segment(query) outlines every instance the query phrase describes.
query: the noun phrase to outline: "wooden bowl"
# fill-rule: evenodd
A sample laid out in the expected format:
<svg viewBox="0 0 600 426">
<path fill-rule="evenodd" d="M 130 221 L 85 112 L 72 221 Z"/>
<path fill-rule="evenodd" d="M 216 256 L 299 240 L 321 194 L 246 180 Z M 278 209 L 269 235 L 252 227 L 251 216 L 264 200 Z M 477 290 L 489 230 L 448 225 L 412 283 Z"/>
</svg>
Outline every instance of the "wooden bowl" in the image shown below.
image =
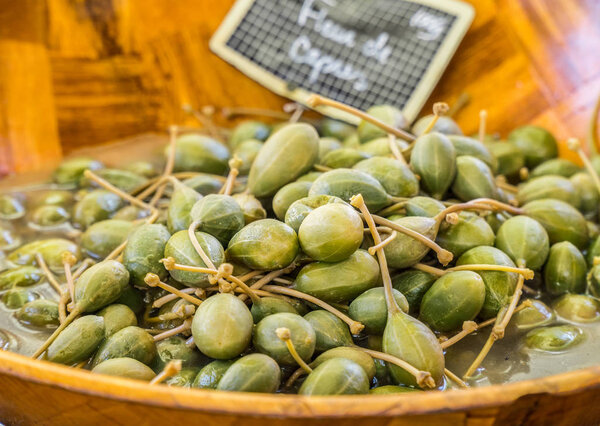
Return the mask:
<svg viewBox="0 0 600 426">
<path fill-rule="evenodd" d="M 385 421 L 395 425 L 414 425 L 433 424 L 456 425 L 527 424 L 578 425 L 597 424 L 600 419 L 600 366 L 533 380 L 464 390 L 440 391 L 394 395 L 319 397 L 224 392 L 208 390 L 175 388 L 162 385 L 151 386 L 144 382 L 94 374 L 0 350 L 0 422 L 7 424 L 80 425 L 91 424 L 151 424 L 181 421 L 215 425 L 242 423 L 248 425 L 268 423 L 278 425 L 322 425 L 335 419 L 336 425 L 353 425 L 358 417 L 363 425 L 382 425 Z M 158 153 L 167 141 L 166 135 L 146 134 L 105 145 L 80 149 L 73 156 L 88 155 L 115 167 L 132 159 L 150 159 Z M 36 173 L 21 174 L 0 181 L 0 189 L 39 182 L 48 178 L 49 170 Z"/>
<path fill-rule="evenodd" d="M 248 105 L 279 109 L 285 101 L 272 95 L 208 52 L 208 41 L 234 0 L 173 2 L 149 1 L 1 1 L 0 57 L 10 60 L 12 66 L 0 68 L 0 84 L 5 91 L 0 111 L 0 174 L 36 170 L 53 165 L 62 155 L 83 143 L 96 144 L 127 135 L 156 130 L 185 120 L 180 104 L 227 106 Z M 446 425 L 537 424 L 544 425 L 597 424 L 600 417 L 600 367 L 505 385 L 463 390 L 400 395 L 308 398 L 290 395 L 261 395 L 172 388 L 89 373 L 0 351 L 0 422 L 7 424 L 135 424 L 174 423 L 180 420 L 219 424 L 318 424 L 354 425 L 359 418 L 363 425 L 442 424 Z M 517 125 L 531 122 L 549 127 L 560 139 L 584 135 L 587 114 L 573 113 L 591 110 L 600 84 L 596 55 L 598 10 L 591 1 L 563 0 L 546 4 L 525 0 L 485 1 L 469 0 L 477 10 L 476 20 L 424 111 L 428 111 L 433 101 L 445 100 L 452 104 L 461 92 L 471 93 L 472 103 L 457 116 L 468 135 L 477 129 L 479 109 L 488 108 L 490 128 L 505 133 Z M 49 174 L 45 171 L 0 181 L 0 188 L 39 180 Z M 135 153 L 127 141 L 122 146 L 138 157 L 143 148 Z M 106 13 L 100 13 L 95 4 L 106 4 Z M 89 154 L 105 154 L 102 147 Z"/>
</svg>

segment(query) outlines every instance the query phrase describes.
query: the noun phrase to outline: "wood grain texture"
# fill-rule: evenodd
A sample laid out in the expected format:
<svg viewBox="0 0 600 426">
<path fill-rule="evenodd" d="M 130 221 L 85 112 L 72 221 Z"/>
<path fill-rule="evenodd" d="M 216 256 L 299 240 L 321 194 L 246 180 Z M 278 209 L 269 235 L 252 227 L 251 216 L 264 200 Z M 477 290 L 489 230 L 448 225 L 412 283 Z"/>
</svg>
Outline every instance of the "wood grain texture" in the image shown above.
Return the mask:
<svg viewBox="0 0 600 426">
<path fill-rule="evenodd" d="M 35 170 L 81 146 L 94 145 L 145 132 L 164 130 L 167 125 L 193 123 L 181 110 L 181 104 L 227 106 L 239 105 L 279 109 L 285 101 L 249 79 L 209 51 L 208 40 L 235 0 L 190 0 L 186 1 L 146 0 L 0 0 L 0 172 Z M 476 131 L 479 109 L 489 110 L 489 128 L 504 135 L 516 126 L 530 122 L 546 126 L 562 139 L 572 136 L 584 137 L 590 108 L 600 91 L 600 60 L 596 57 L 600 46 L 600 4 L 595 0 L 469 0 L 476 9 L 476 20 L 422 112 L 427 113 L 434 101 L 444 100 L 451 103 L 464 91 L 473 99 L 456 117 L 467 133 Z"/>
<path fill-rule="evenodd" d="M 481 426 L 486 425 L 596 425 L 600 414 L 600 366 L 546 378 L 503 385 L 455 391 L 397 395 L 318 397 L 240 393 L 225 393 L 208 390 L 176 388 L 162 385 L 150 386 L 145 382 L 100 375 L 43 361 L 33 361 L 26 357 L 8 352 L 0 351 L 0 420 L 9 424 L 76 425 L 99 424 L 201 424 L 209 426 L 226 424 L 300 426 L 324 426 L 334 421 L 337 426 L 354 426 L 358 420 L 364 426 L 453 425 Z"/>
<path fill-rule="evenodd" d="M 45 44 L 45 10 L 44 3 L 36 0 L 25 0 L 17 2 L 9 0 L 0 0 L 0 175 L 13 171 L 20 172 L 43 168 L 48 160 L 53 161 L 61 156 L 52 88 L 52 72 L 48 49 Z"/>
</svg>

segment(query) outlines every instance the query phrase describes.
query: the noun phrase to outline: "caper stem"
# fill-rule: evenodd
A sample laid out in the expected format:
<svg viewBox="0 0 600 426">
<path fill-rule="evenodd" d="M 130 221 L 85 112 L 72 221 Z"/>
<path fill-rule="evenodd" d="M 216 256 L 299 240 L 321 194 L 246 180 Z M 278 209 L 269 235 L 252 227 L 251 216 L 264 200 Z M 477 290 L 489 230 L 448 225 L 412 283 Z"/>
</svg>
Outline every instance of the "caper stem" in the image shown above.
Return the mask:
<svg viewBox="0 0 600 426">
<path fill-rule="evenodd" d="M 362 111 L 340 102 L 332 100 L 316 94 L 311 94 L 306 102 L 311 107 L 317 107 L 323 105 L 338 109 L 358 117 L 384 130 L 385 132 L 390 133 L 400 138 L 411 142 L 417 138 L 412 134 L 403 130 L 392 127 L 372 116 Z"/>
<path fill-rule="evenodd" d="M 487 115 L 488 115 L 487 110 L 483 109 L 479 112 L 479 121 L 478 138 L 480 142 L 484 142 L 486 133 Z"/>
<path fill-rule="evenodd" d="M 89 258 L 86 258 L 81 264 L 78 269 L 74 272 L 72 276 L 73 280 L 75 280 L 90 266 L 96 263 L 95 261 Z"/>
<path fill-rule="evenodd" d="M 462 92 L 458 97 L 456 101 L 451 105 L 446 115 L 449 117 L 453 117 L 461 110 L 470 102 L 470 97 L 466 92 Z"/>
<path fill-rule="evenodd" d="M 198 111 L 188 104 L 184 104 L 182 107 L 183 111 L 193 116 L 207 131 L 210 136 L 218 140 L 222 139 L 218 129 L 211 118 L 214 114 L 214 106 L 206 106 L 202 108 L 202 112 Z"/>
<path fill-rule="evenodd" d="M 433 116 L 431 120 L 428 125 L 422 133 L 421 135 L 425 135 L 432 131 L 439 118 L 447 113 L 449 109 L 449 107 L 446 103 L 440 102 L 438 103 L 434 103 L 433 108 Z"/>
<path fill-rule="evenodd" d="M 272 282 L 276 282 L 281 284 L 288 285 L 288 286 L 294 283 L 293 282 L 293 281 L 288 279 L 282 278 L 274 278 L 273 277 Z M 263 275 L 260 275 L 260 274 L 255 277 L 259 278 L 263 278 Z"/>
<path fill-rule="evenodd" d="M 159 262 L 163 264 L 167 270 L 178 270 L 192 272 L 210 274 L 216 274 L 219 272 L 215 269 L 205 268 L 201 267 L 181 264 L 176 263 L 173 257 L 166 258 L 162 258 Z"/>
<path fill-rule="evenodd" d="M 293 385 L 296 380 L 304 374 L 305 374 L 305 370 L 301 369 L 303 368 L 298 368 L 298 369 L 294 371 L 294 372 L 285 383 L 285 387 L 289 388 L 290 387 Z"/>
<path fill-rule="evenodd" d="M 163 332 L 164 331 L 156 329 L 150 328 L 145 328 L 144 331 L 151 335 L 157 335 Z"/>
<path fill-rule="evenodd" d="M 253 290 L 257 290 L 261 288 L 265 285 L 272 281 L 276 278 L 286 274 L 290 272 L 296 268 L 296 264 L 294 261 L 292 264 L 285 268 L 269 272 L 269 273 L 262 278 L 257 281 L 249 287 Z M 248 296 L 244 294 L 238 296 L 240 300 L 245 301 Z"/>
<path fill-rule="evenodd" d="M 490 206 L 483 204 L 477 204 L 470 201 L 470 202 L 455 204 L 449 206 L 434 216 L 433 218 L 436 222 L 436 229 L 439 229 L 443 220 L 447 218 L 451 214 L 459 211 L 470 210 L 494 210 L 494 208 Z"/>
<path fill-rule="evenodd" d="M 407 362 L 399 358 L 389 354 L 357 346 L 353 346 L 353 347 L 366 353 L 372 357 L 378 359 L 397 365 L 415 377 L 418 385 L 422 388 L 430 388 L 432 389 L 436 387 L 435 381 L 429 372 L 419 370 Z"/>
<path fill-rule="evenodd" d="M 276 110 L 265 109 L 261 108 L 243 107 L 221 107 L 221 113 L 226 119 L 230 119 L 237 116 L 260 116 L 278 119 L 286 121 L 290 118 L 289 114 Z"/>
<path fill-rule="evenodd" d="M 581 145 L 578 139 L 574 138 L 567 139 L 567 145 L 570 150 L 576 152 L 579 157 L 583 163 L 585 168 L 592 178 L 597 191 L 600 193 L 600 179 L 589 159 L 585 152 L 581 149 Z"/>
<path fill-rule="evenodd" d="M 156 194 L 160 189 L 160 197 L 164 191 L 166 187 L 166 183 L 171 176 L 166 176 L 162 175 L 143 192 L 136 196 L 136 199 L 142 200 L 146 198 L 151 194 Z M 150 202 L 152 205 L 156 205 L 154 201 L 153 203 L 154 195 Z"/>
<path fill-rule="evenodd" d="M 288 120 L 289 123 L 295 123 L 299 121 L 303 114 L 305 110 L 304 106 L 296 102 L 291 102 L 283 105 L 283 110 L 287 113 L 291 113 L 291 114 Z"/>
<path fill-rule="evenodd" d="M 414 264 L 412 268 L 440 276 L 441 276 L 447 273 L 457 271 L 499 271 L 515 273 L 523 275 L 529 280 L 534 277 L 534 273 L 531 269 L 525 268 L 512 267 L 503 265 L 485 264 L 471 264 L 461 265 L 445 269 L 436 268 L 422 263 Z"/>
<path fill-rule="evenodd" d="M 226 178 L 225 176 L 215 174 L 200 172 L 192 172 L 186 171 L 188 172 L 180 172 L 174 173 L 171 175 L 178 179 L 186 179 L 194 177 L 201 175 L 225 182 Z"/>
<path fill-rule="evenodd" d="M 438 276 L 443 276 L 446 272 L 446 270 L 445 270 L 428 265 L 422 263 L 418 263 L 414 265 L 413 264 L 412 268 Z"/>
<path fill-rule="evenodd" d="M 475 199 L 469 201 L 468 204 L 486 204 L 495 207 L 495 210 L 502 210 L 515 215 L 522 215 L 526 213 L 520 208 L 504 203 L 500 202 L 500 201 L 488 198 L 479 198 Z"/>
<path fill-rule="evenodd" d="M 260 303 L 260 299 L 254 291 L 243 281 L 231 274 L 229 274 L 225 277 L 233 283 L 240 287 L 250 298 L 253 304 Z"/>
<path fill-rule="evenodd" d="M 380 217 L 381 216 L 386 216 L 396 212 L 403 209 L 406 205 L 408 203 L 409 199 L 408 199 L 401 201 L 397 202 L 386 208 L 378 212 Z"/>
<path fill-rule="evenodd" d="M 178 127 L 172 124 L 169 128 L 169 148 L 167 160 L 162 176 L 166 178 L 170 176 L 173 170 L 175 161 L 176 148 L 176 144 L 178 132 Z M 158 201 L 162 196 L 164 192 L 166 185 L 162 184 L 157 187 L 156 191 L 151 199 L 149 203 L 150 206 L 155 206 Z"/>
<path fill-rule="evenodd" d="M 383 225 L 413 238 L 417 240 L 436 252 L 438 259 L 442 265 L 446 265 L 451 261 L 453 257 L 452 253 L 444 249 L 432 240 L 424 235 L 418 232 L 379 216 L 375 215 L 371 215 L 375 223 Z"/>
<path fill-rule="evenodd" d="M 374 255 L 378 251 L 376 250 L 382 249 L 388 245 L 390 243 L 397 237 L 398 233 L 394 230 L 389 237 L 377 244 L 368 248 L 368 252 L 370 255 Z"/>
<path fill-rule="evenodd" d="M 143 322 L 150 323 L 156 323 L 173 320 L 181 319 L 185 319 L 189 317 L 195 313 L 195 305 L 182 305 L 174 312 L 168 312 L 161 314 L 156 317 L 145 317 Z"/>
<path fill-rule="evenodd" d="M 136 197 L 137 199 L 142 200 L 146 198 L 155 191 L 165 181 L 164 176 L 161 176 L 151 179 L 141 185 L 133 190 L 131 194 L 137 194 Z"/>
<path fill-rule="evenodd" d="M 524 181 L 528 179 L 529 177 L 529 170 L 528 168 L 524 166 L 519 169 L 519 177 L 521 181 Z"/>
<path fill-rule="evenodd" d="M 533 279 L 534 275 L 534 271 L 527 268 L 523 268 L 513 267 L 502 265 L 475 264 L 474 264 L 465 264 L 447 269 L 446 272 L 471 270 L 469 271 L 498 271 L 515 273 L 519 274 L 528 280 Z"/>
<path fill-rule="evenodd" d="M 186 318 L 182 324 L 178 326 L 166 331 L 156 335 L 153 337 L 155 342 L 160 341 L 165 339 L 176 335 L 182 333 L 189 331 L 191 328 L 192 322 L 192 318 Z"/>
<path fill-rule="evenodd" d="M 295 347 L 291 338 L 291 333 L 289 329 L 285 327 L 280 327 L 275 330 L 277 337 L 285 343 L 288 350 L 290 354 L 301 368 L 308 373 L 310 373 L 314 370 L 300 357 Z"/>
<path fill-rule="evenodd" d="M 33 360 L 39 358 L 48 348 L 65 328 L 78 317 L 81 313 L 78 308 L 75 308 L 56 329 L 40 347 L 36 351 L 32 356 Z"/>
<path fill-rule="evenodd" d="M 496 322 L 496 317 L 490 319 L 477 324 L 472 321 L 466 321 L 463 323 L 463 327 L 462 331 L 456 334 L 450 338 L 442 342 L 441 343 L 442 349 L 445 349 L 453 345 L 468 335 L 475 331 L 488 326 Z M 529 299 L 522 302 L 519 306 L 515 308 L 514 313 L 516 313 L 532 305 Z"/>
<path fill-rule="evenodd" d="M 126 246 L 127 246 L 128 240 L 125 240 L 110 253 L 105 259 L 106 260 L 117 259 L 122 260 L 122 253 Z M 157 219 L 159 214 L 158 210 L 154 209 L 152 213 L 145 221 L 147 224 L 151 224 Z"/>
<path fill-rule="evenodd" d="M 393 231 L 391 228 L 383 226 L 378 226 L 376 228 L 378 232 L 387 234 L 391 234 Z M 365 233 L 369 233 L 371 232 L 369 227 L 365 227 L 367 228 L 363 228 L 363 232 Z"/>
<path fill-rule="evenodd" d="M 458 387 L 464 388 L 468 388 L 469 386 L 455 374 L 446 368 L 444 370 L 447 377 L 454 382 L 460 386 Z"/>
<path fill-rule="evenodd" d="M 286 296 L 284 296 L 263 290 L 259 290 L 253 289 L 254 293 L 262 297 L 271 297 L 278 298 L 284 300 L 286 299 Z M 246 295 L 246 294 L 243 289 L 237 287 L 232 290 L 234 291 L 241 294 Z M 220 287 L 216 286 L 211 286 L 213 287 L 209 287 L 205 290 L 210 291 L 218 291 Z"/>
<path fill-rule="evenodd" d="M 182 365 L 182 360 L 170 360 L 166 365 L 163 370 L 150 381 L 149 384 L 154 385 L 159 384 L 171 377 L 177 374 L 181 371 Z"/>
<path fill-rule="evenodd" d="M 105 259 L 106 260 L 111 260 L 117 258 L 122 252 L 125 248 L 128 242 L 128 240 L 126 240 L 123 242 L 112 251 Z"/>
<path fill-rule="evenodd" d="M 465 374 L 465 378 L 471 377 L 473 374 L 483 361 L 491 349 L 495 341 L 502 339 L 504 337 L 505 329 L 515 311 L 516 305 L 522 293 L 522 289 L 524 282 L 524 275 L 519 275 L 516 287 L 508 307 L 502 308 L 495 319 L 495 324 L 484 346 Z M 519 266 L 524 266 L 523 262 L 519 261 Z"/>
<path fill-rule="evenodd" d="M 38 264 L 42 269 L 48 280 L 50 284 L 59 295 L 60 296 L 63 292 L 61 285 L 58 282 L 56 278 L 52 272 L 48 267 L 43 257 L 40 253 L 36 253 L 35 257 Z"/>
<path fill-rule="evenodd" d="M 151 317 L 147 318 L 144 322 L 147 323 L 159 323 L 161 322 L 174 320 L 181 319 L 181 313 L 173 312 L 166 312 L 168 313 L 161 314 L 155 317 Z"/>
<path fill-rule="evenodd" d="M 463 377 L 467 379 L 472 376 L 477 369 L 483 361 L 491 349 L 494 343 L 497 339 L 497 335 L 492 332 L 489 336 L 480 352 L 467 371 Z"/>
<path fill-rule="evenodd" d="M 166 182 L 171 182 L 173 186 L 182 185 L 186 185 L 178 179 L 185 179 L 189 177 L 194 177 L 198 175 L 206 175 L 220 180 L 224 183 L 226 179 L 222 176 L 214 175 L 210 175 L 206 173 L 188 172 L 182 172 L 178 173 L 172 173 L 168 176 L 162 175 L 152 179 L 130 192 L 134 195 L 143 189 L 145 189 L 144 191 L 139 193 L 135 198 L 139 200 L 143 200 L 155 191 L 160 185 L 164 186 Z"/>
<path fill-rule="evenodd" d="M 328 167 L 323 165 L 317 164 L 316 164 L 312 166 L 314 169 L 320 172 L 327 172 L 333 170 L 331 167 Z"/>
<path fill-rule="evenodd" d="M 496 186 L 506 191 L 514 194 L 518 193 L 518 187 L 514 185 L 509 184 L 506 180 L 505 176 L 503 175 L 498 175 L 495 180 Z"/>
<path fill-rule="evenodd" d="M 219 291 L 223 293 L 230 292 L 234 290 L 236 286 L 229 282 L 225 278 L 233 275 L 233 266 L 228 263 L 224 263 L 219 266 L 216 275 L 209 275 L 209 283 L 214 284 L 219 284 Z"/>
<path fill-rule="evenodd" d="M 396 143 L 396 136 L 392 134 L 388 134 L 388 142 L 390 150 L 395 159 L 399 161 L 403 164 L 408 165 L 403 155 L 400 151 Z"/>
<path fill-rule="evenodd" d="M 234 155 L 234 157 L 228 161 L 230 169 L 227 179 L 225 183 L 219 192 L 219 194 L 230 195 L 233 189 L 236 179 L 239 174 L 239 167 L 241 167 L 242 163 L 238 157 Z"/>
<path fill-rule="evenodd" d="M 382 245 L 382 241 L 373 219 L 370 213 L 362 195 L 358 194 L 351 197 L 350 202 L 351 205 L 360 210 L 363 219 L 369 228 L 376 247 L 377 247 L 376 252 L 380 267 L 380 271 L 384 287 L 387 308 L 390 314 L 400 312 L 401 310 L 393 295 L 391 278 L 387 264 L 387 260 Z"/>
<path fill-rule="evenodd" d="M 202 223 L 199 221 L 193 221 L 188 228 L 188 235 L 192 244 L 194 248 L 205 264 L 207 266 L 211 269 L 215 270 L 217 269 L 214 264 L 210 258 L 205 252 L 201 246 L 195 234 L 197 227 Z"/>
<path fill-rule="evenodd" d="M 163 183 L 167 180 L 163 175 L 150 179 L 149 180 L 133 190 L 131 193 L 136 194 L 136 198 L 142 200 L 144 199 L 154 192 L 159 185 Z M 194 177 L 202 175 L 225 182 L 227 180 L 224 176 L 205 173 L 199 172 L 179 172 L 177 173 L 172 173 L 170 177 L 174 177 L 178 179 L 185 179 Z"/>
<path fill-rule="evenodd" d="M 132 204 L 143 209 L 150 210 L 152 213 L 156 210 L 153 206 L 144 202 L 121 190 L 93 172 L 89 169 L 84 171 L 84 176 L 89 179 L 93 181 L 103 188 L 111 192 Z"/>
<path fill-rule="evenodd" d="M 67 292 L 62 292 L 59 298 L 58 310 L 59 314 L 59 320 L 61 324 L 65 321 L 67 314 L 66 312 L 67 308 L 66 306 L 69 300 L 69 296 Z"/>
<path fill-rule="evenodd" d="M 513 313 L 513 314 L 518 312 L 528 307 L 532 307 L 532 303 L 530 299 L 526 299 L 528 300 L 523 301 L 520 305 L 516 307 Z M 478 328 L 481 328 L 486 327 L 495 323 L 496 322 L 496 318 L 492 318 L 478 324 Z"/>
<path fill-rule="evenodd" d="M 236 286 L 224 279 L 222 277 L 221 279 L 217 279 L 218 287 L 218 291 L 221 293 L 230 293 L 235 291 Z"/>
<path fill-rule="evenodd" d="M 261 276 L 262 272 L 263 271 L 253 270 L 252 270 L 243 275 L 237 277 L 243 281 L 247 281 L 248 280 L 258 276 Z"/>
<path fill-rule="evenodd" d="M 75 302 L 74 286 L 74 282 L 72 274 L 71 267 L 75 264 L 77 260 L 73 254 L 68 251 L 62 252 L 62 259 L 65 276 L 65 278 L 69 292 L 70 298 L 72 302 Z"/>
<path fill-rule="evenodd" d="M 214 117 L 216 110 L 215 106 L 211 105 L 204 105 L 200 110 L 201 114 L 207 118 L 208 122 L 208 128 L 209 132 L 212 136 L 214 138 L 223 142 L 223 138 L 221 130 L 214 122 Z"/>
<path fill-rule="evenodd" d="M 89 359 L 85 359 L 87 360 L 82 361 L 74 366 L 74 368 L 78 369 L 82 369 L 89 361 Z"/>
<path fill-rule="evenodd" d="M 362 323 L 355 321 L 329 304 L 311 295 L 292 289 L 285 287 L 273 285 L 264 285 L 263 289 L 272 293 L 276 293 L 285 295 L 304 300 L 314 304 L 335 315 L 348 325 L 352 334 L 359 334 L 365 326 Z"/>
<path fill-rule="evenodd" d="M 161 281 L 157 274 L 149 273 L 145 276 L 144 280 L 147 285 L 151 287 L 155 287 L 157 286 L 186 300 L 198 306 L 203 302 L 201 300 L 189 295 L 170 285 Z"/>
<path fill-rule="evenodd" d="M 159 308 L 163 306 L 170 301 L 178 299 L 179 297 L 178 295 L 171 293 L 160 298 L 155 300 L 152 305 L 153 308 Z M 183 293 L 190 294 L 195 294 L 200 297 L 198 293 L 201 289 L 190 287 L 179 290 Z"/>
<path fill-rule="evenodd" d="M 442 349 L 446 349 L 446 348 L 451 346 L 462 339 L 462 338 L 478 329 L 479 328 L 478 324 L 473 321 L 464 321 L 463 323 L 461 332 L 457 333 L 452 337 L 440 343 Z"/>
<path fill-rule="evenodd" d="M 525 275 L 520 275 L 514 292 L 511 298 L 507 311 L 502 318 L 500 324 L 494 326 L 492 332 L 498 336 L 498 339 L 502 339 L 504 337 L 505 329 L 513 315 L 518 302 L 521 295 L 524 283 Z"/>
</svg>

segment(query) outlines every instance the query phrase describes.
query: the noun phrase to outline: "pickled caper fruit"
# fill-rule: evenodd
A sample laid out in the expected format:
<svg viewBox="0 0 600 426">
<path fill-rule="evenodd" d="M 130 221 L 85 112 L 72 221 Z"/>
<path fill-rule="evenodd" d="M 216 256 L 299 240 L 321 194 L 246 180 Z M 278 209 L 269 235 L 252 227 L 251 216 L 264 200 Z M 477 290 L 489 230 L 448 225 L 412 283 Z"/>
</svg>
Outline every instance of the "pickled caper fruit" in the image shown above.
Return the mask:
<svg viewBox="0 0 600 426">
<path fill-rule="evenodd" d="M 322 363 L 310 373 L 299 389 L 299 394 L 304 395 L 333 395 L 356 394 L 364 394 L 369 392 L 369 383 L 368 376 L 360 365 L 350 359 L 340 358 L 332 358 Z"/>
<path fill-rule="evenodd" d="M 596 299 L 592 297 L 584 295 L 566 294 L 553 302 L 552 306 L 558 316 L 570 321 L 583 323 L 597 320 L 600 316 L 600 302 Z"/>
<path fill-rule="evenodd" d="M 452 373 L 486 335 L 486 342 L 464 375 L 468 386 L 483 379 L 495 383 L 510 380 L 540 357 L 553 357 L 577 345 L 593 351 L 592 329 L 600 317 L 600 235 L 597 182 L 577 142 L 570 140 L 567 146 L 580 156 L 586 169 L 557 156 L 556 142 L 549 132 L 532 126 L 517 128 L 505 142 L 485 133 L 485 114 L 481 115 L 480 137 L 466 137 L 451 118 L 441 116 L 443 104 L 415 125 L 416 138 L 401 129 L 406 125 L 398 108 L 380 104 L 367 111 L 387 127 L 362 114 L 359 128 L 327 119 L 313 127 L 312 117 L 298 123 L 300 109 L 286 122 L 270 125 L 255 120 L 244 122 L 229 132 L 210 122 L 210 107 L 203 111 L 206 134 L 177 134 L 175 126 L 162 158 L 106 166 L 90 158 L 67 160 L 54 172 L 55 185 L 0 194 L 0 264 L 0 287 L 4 312 L 18 322 L 21 333 L 9 345 L 10 330 L 0 330 L 0 348 L 30 351 L 17 340 L 29 333 L 53 333 L 32 356 L 101 373 L 176 386 L 252 392 L 295 392 L 305 395 L 402 393 L 419 389 L 446 389 L 450 380 L 463 385 Z M 512 349 L 523 358 L 481 364 L 488 352 Z M 306 102 L 354 111 L 312 95 Z M 277 112 L 248 110 L 239 112 L 279 116 Z M 506 334 L 505 348 L 491 347 Z"/>
<path fill-rule="evenodd" d="M 299 356 L 305 361 L 309 361 L 315 351 L 316 339 L 316 334 L 310 322 L 296 314 L 286 313 L 278 313 L 266 317 L 257 324 L 254 332 L 253 343 L 256 349 L 260 352 L 268 355 L 281 365 L 296 365 L 296 361 L 290 352 L 285 342 L 277 335 L 277 329 L 282 328 L 287 328 L 290 332 L 291 336 L 291 340 Z"/>
<path fill-rule="evenodd" d="M 535 329 L 529 332 L 526 337 L 526 343 L 528 347 L 544 351 L 554 352 L 566 350 L 579 342 L 583 339 L 583 332 L 578 328 L 571 325 L 559 325 L 561 326 L 544 327 Z"/>
</svg>

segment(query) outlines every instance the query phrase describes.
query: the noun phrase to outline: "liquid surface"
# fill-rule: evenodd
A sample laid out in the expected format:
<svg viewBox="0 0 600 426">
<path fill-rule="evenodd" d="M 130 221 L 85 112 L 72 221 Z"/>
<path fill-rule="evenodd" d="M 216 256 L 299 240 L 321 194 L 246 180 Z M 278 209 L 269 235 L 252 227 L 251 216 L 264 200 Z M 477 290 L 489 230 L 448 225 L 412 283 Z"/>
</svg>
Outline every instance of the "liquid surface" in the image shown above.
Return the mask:
<svg viewBox="0 0 600 426">
<path fill-rule="evenodd" d="M 565 320 L 557 317 L 554 321 L 550 322 L 546 326 L 565 324 L 571 324 L 579 328 L 583 333 L 583 340 L 563 351 L 551 352 L 529 348 L 525 343 L 525 336 L 532 329 L 524 330 L 518 330 L 513 325 L 508 327 L 504 339 L 497 341 L 479 369 L 478 374 L 469 381 L 470 386 L 479 386 L 508 383 L 554 375 L 598 365 L 600 349 L 600 328 L 598 322 L 580 323 Z M 460 375 L 464 374 L 483 346 L 491 331 L 491 325 L 469 336 L 449 348 L 446 353 L 446 365 L 448 369 Z"/>
<path fill-rule="evenodd" d="M 55 328 L 44 328 L 26 325 L 17 320 L 16 315 L 17 310 L 7 308 L 6 304 L 0 302 L 0 348 L 26 355 L 31 355 L 46 339 Z M 67 224 L 54 227 L 42 228 L 31 223 L 29 214 L 31 209 L 28 208 L 28 213 L 22 218 L 17 220 L 5 221 L 0 220 L 0 225 L 10 221 L 10 225 L 18 237 L 20 246 L 32 241 L 54 237 L 63 238 L 78 242 L 80 232 Z M 21 198 L 27 198 L 26 206 L 37 205 L 38 199 L 51 190 L 64 189 L 56 185 L 35 185 L 14 193 Z M 34 293 L 37 298 L 41 298 L 58 301 L 58 296 L 56 292 L 44 277 L 39 283 L 28 287 L 20 287 Z M 0 251 L 0 273 L 11 266 L 6 258 L 12 250 Z M 59 282 L 64 281 L 64 276 L 57 275 Z M 0 300 L 8 289 L 0 291 Z M 8 340 L 3 335 L 8 336 Z"/>
</svg>

